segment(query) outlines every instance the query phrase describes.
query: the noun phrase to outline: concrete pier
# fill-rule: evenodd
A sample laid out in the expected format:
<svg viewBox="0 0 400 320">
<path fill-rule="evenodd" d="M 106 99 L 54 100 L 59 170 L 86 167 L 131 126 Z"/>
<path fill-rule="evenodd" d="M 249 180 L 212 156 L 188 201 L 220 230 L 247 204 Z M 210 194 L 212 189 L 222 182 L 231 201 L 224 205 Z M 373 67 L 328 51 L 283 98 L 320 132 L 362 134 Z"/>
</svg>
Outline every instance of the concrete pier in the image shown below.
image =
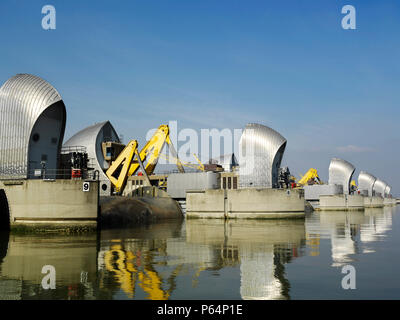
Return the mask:
<svg viewBox="0 0 400 320">
<path fill-rule="evenodd" d="M 370 197 L 356 194 L 357 195 L 345 195 L 321 195 L 320 198 L 319 205 L 315 210 L 329 211 L 336 210 L 345 211 L 363 210 L 366 208 L 381 208 L 387 206 L 396 205 L 396 199 L 388 198 L 384 198 L 377 196 Z"/>
<path fill-rule="evenodd" d="M 1 212 L 3 216 L 8 214 L 9 222 L 11 229 L 21 227 L 30 227 L 38 229 L 86 229 L 95 229 L 97 225 L 99 202 L 99 185 L 97 181 L 87 181 L 89 184 L 89 190 L 83 191 L 83 180 L 36 180 L 12 180 L 0 181 L 0 190 L 3 190 L 7 204 L 9 212 Z"/>
<path fill-rule="evenodd" d="M 397 204 L 397 202 L 395 198 L 385 198 L 383 202 L 385 206 L 393 206 Z"/>
<path fill-rule="evenodd" d="M 326 185 L 307 185 L 303 187 L 305 195 L 305 199 L 308 201 L 319 201 L 319 197 L 322 195 L 336 195 L 343 194 L 343 186 L 341 185 L 328 185 L 324 184 Z"/>
<path fill-rule="evenodd" d="M 320 197 L 319 210 L 332 210 L 337 211 L 335 210 L 345 211 L 360 210 L 364 210 L 364 197 L 360 195 L 352 195 L 342 194 L 340 195 L 321 195 Z"/>
<path fill-rule="evenodd" d="M 378 197 L 374 196 L 372 197 L 364 197 L 364 207 L 367 208 L 382 208 L 384 205 L 384 200 L 382 197 Z"/>
<path fill-rule="evenodd" d="M 255 219 L 299 218 L 303 218 L 305 214 L 305 205 L 304 194 L 302 190 L 292 189 L 277 189 L 265 188 L 261 189 L 255 188 L 242 188 L 244 189 L 222 190 L 188 191 L 186 197 L 186 216 L 189 218 L 225 218 L 234 219 L 238 218 Z"/>
</svg>

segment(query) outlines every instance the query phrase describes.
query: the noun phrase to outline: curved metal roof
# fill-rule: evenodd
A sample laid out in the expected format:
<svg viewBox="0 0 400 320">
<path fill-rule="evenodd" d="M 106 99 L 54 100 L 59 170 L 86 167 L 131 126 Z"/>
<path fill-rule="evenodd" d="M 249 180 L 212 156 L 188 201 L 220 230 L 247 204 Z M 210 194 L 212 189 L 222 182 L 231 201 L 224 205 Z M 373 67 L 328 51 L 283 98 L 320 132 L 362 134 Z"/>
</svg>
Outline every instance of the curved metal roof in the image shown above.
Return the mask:
<svg viewBox="0 0 400 320">
<path fill-rule="evenodd" d="M 369 173 L 365 171 L 361 171 L 359 174 L 358 179 L 358 188 L 361 190 L 367 190 L 368 192 L 368 196 L 372 196 L 373 194 L 373 186 L 376 180 L 376 177 Z"/>
<path fill-rule="evenodd" d="M 32 130 L 37 120 L 45 110 L 56 103 L 60 103 L 63 114 L 61 136 L 59 140 L 61 142 L 64 134 L 66 116 L 65 106 L 58 91 L 46 81 L 36 76 L 28 74 L 18 74 L 5 82 L 0 89 L 0 177 L 9 176 L 23 178 L 27 178 L 29 140 L 31 135 Z"/>
<path fill-rule="evenodd" d="M 383 197 L 385 197 L 385 189 L 387 188 L 388 184 L 384 181 L 380 179 L 377 179 L 374 184 L 373 189 L 376 192 L 374 193 L 378 193 Z"/>
<path fill-rule="evenodd" d="M 252 123 L 247 124 L 240 139 L 239 146 L 240 153 L 239 160 L 240 187 L 267 187 L 269 188 L 278 186 L 278 179 L 279 169 L 287 141 L 283 136 L 276 131 L 266 126 L 259 124 Z"/>
<path fill-rule="evenodd" d="M 104 173 L 103 169 L 107 169 L 102 151 L 102 142 L 107 141 L 113 141 L 120 142 L 118 135 L 114 128 L 109 121 L 105 121 L 100 123 L 97 123 L 82 130 L 73 135 L 69 140 L 64 143 L 63 147 L 73 147 L 80 146 L 85 147 L 88 154 L 88 156 L 91 161 L 90 165 L 94 167 L 96 171 L 99 170 L 100 176 L 100 180 L 104 180 L 109 181 L 108 177 Z"/>
<path fill-rule="evenodd" d="M 329 184 L 333 184 L 342 185 L 344 194 L 349 194 L 349 188 L 352 176 L 356 168 L 350 163 L 345 160 L 337 158 L 333 158 L 330 163 L 329 170 Z"/>
</svg>

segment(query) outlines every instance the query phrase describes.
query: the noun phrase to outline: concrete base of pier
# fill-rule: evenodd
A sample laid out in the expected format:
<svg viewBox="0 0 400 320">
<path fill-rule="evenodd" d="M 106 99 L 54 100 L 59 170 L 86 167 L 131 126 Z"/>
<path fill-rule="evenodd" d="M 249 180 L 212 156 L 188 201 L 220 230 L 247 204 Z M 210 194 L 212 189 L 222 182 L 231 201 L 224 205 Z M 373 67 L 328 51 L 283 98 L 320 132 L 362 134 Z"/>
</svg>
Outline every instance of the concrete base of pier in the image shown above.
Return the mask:
<svg viewBox="0 0 400 320">
<path fill-rule="evenodd" d="M 89 181 L 89 190 L 83 191 L 83 180 L 36 180 L 9 180 L 0 182 L 0 190 L 3 191 L 9 212 L 1 212 L 8 215 L 9 226 L 12 228 L 20 228 L 31 227 L 35 229 L 46 230 L 61 229 L 66 230 L 70 229 L 79 230 L 84 230 L 96 228 L 98 215 L 99 201 L 99 185 L 97 181 Z"/>
<path fill-rule="evenodd" d="M 188 191 L 186 195 L 186 214 L 187 218 L 219 218 L 223 219 L 227 218 L 232 219 L 242 218 L 251 219 L 268 219 L 291 218 L 303 218 L 305 215 L 305 203 L 303 190 L 293 189 L 268 189 L 247 188 L 243 189 L 222 190 L 224 189 L 199 191 Z"/>
<path fill-rule="evenodd" d="M 365 208 L 382 208 L 384 205 L 384 199 L 381 197 L 377 197 L 373 196 L 375 197 L 364 197 L 364 204 Z"/>
<path fill-rule="evenodd" d="M 338 211 L 336 210 L 345 211 L 360 210 L 364 210 L 364 197 L 360 195 L 348 195 L 343 194 L 339 195 L 320 195 L 319 210 L 327 211 L 329 210 Z"/>
<path fill-rule="evenodd" d="M 303 187 L 306 201 L 319 201 L 319 197 L 322 195 L 336 195 L 343 194 L 343 186 L 341 185 L 329 185 L 323 184 L 325 185 L 307 185 Z"/>
<path fill-rule="evenodd" d="M 395 198 L 385 198 L 383 202 L 385 206 L 386 205 L 389 206 L 393 206 L 397 204 L 397 202 Z"/>
</svg>

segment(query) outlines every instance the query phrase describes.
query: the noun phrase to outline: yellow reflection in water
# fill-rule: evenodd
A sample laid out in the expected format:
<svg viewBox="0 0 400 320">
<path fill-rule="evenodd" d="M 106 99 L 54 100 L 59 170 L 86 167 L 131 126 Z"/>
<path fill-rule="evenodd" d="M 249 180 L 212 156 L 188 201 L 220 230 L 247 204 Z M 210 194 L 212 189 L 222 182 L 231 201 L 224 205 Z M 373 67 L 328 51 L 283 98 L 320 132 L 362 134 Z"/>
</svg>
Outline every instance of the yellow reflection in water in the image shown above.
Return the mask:
<svg viewBox="0 0 400 320">
<path fill-rule="evenodd" d="M 162 290 L 162 281 L 158 273 L 151 269 L 149 265 L 144 265 L 142 270 L 135 268 L 135 263 L 132 261 L 136 258 L 133 252 L 122 250 L 122 246 L 120 244 L 116 245 L 112 245 L 110 250 L 106 251 L 104 255 L 105 265 L 107 270 L 114 273 L 114 276 L 117 282 L 121 285 L 121 289 L 127 294 L 129 298 L 134 298 L 135 294 L 135 287 L 136 283 L 148 294 L 147 299 L 156 300 L 166 300 L 170 297 L 170 292 Z"/>
</svg>

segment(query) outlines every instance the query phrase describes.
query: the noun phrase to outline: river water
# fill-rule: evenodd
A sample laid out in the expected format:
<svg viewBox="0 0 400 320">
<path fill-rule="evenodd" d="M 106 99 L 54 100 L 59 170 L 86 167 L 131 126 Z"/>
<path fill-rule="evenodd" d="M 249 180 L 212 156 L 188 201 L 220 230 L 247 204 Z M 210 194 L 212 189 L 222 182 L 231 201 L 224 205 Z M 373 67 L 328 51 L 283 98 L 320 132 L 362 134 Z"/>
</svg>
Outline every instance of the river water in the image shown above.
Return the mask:
<svg viewBox="0 0 400 320">
<path fill-rule="evenodd" d="M 241 220 L 235 221 L 201 220 L 161 223 L 129 229 L 104 230 L 96 234 L 78 235 L 62 235 L 58 234 L 32 235 L 0 234 L 0 299 L 400 299 L 400 206 L 380 209 L 367 209 L 363 212 L 309 212 L 304 220 Z M 354 289 L 342 289 L 342 279 L 347 275 L 341 271 L 348 264 L 354 267 Z M 44 289 L 53 273 L 41 273 L 45 265 L 53 266 L 55 273 L 55 289 Z"/>
</svg>

